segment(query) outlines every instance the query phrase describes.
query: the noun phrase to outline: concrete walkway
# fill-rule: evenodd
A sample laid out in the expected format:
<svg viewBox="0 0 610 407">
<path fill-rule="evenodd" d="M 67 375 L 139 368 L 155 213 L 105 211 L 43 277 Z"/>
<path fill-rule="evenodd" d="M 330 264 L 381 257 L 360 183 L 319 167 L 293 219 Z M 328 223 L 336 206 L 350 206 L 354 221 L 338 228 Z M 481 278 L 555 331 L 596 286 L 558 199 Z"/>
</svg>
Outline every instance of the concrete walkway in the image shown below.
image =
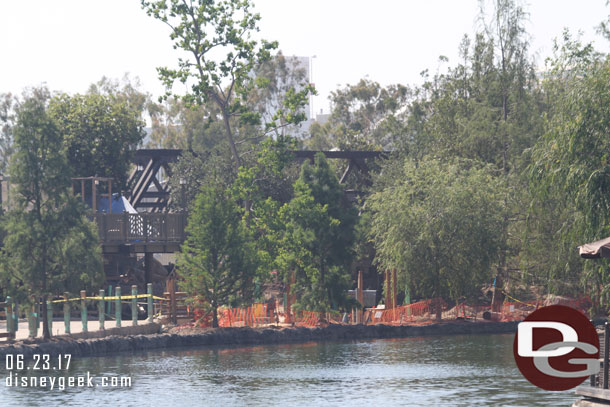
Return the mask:
<svg viewBox="0 0 610 407">
<path fill-rule="evenodd" d="M 28 325 L 28 321 L 24 319 L 20 319 L 18 325 L 18 329 L 15 340 L 20 340 L 27 339 L 29 335 Z M 65 327 L 63 319 L 55 319 L 52 324 L 52 335 L 54 336 L 65 335 Z M 70 323 L 71 334 L 78 334 L 83 332 L 81 319 L 73 319 Z M 99 331 L 100 325 L 97 320 L 89 320 L 87 324 L 88 332 L 92 332 Z M 106 320 L 104 325 L 105 329 L 116 328 L 116 321 L 112 320 L 110 321 Z M 0 320 L 0 332 L 7 332 L 6 320 Z M 130 320 L 121 320 L 121 327 L 132 327 L 132 321 Z M 40 322 L 38 332 L 38 337 L 42 337 L 42 322 Z M 139 320 L 137 325 L 144 325 L 148 324 L 148 320 Z"/>
</svg>

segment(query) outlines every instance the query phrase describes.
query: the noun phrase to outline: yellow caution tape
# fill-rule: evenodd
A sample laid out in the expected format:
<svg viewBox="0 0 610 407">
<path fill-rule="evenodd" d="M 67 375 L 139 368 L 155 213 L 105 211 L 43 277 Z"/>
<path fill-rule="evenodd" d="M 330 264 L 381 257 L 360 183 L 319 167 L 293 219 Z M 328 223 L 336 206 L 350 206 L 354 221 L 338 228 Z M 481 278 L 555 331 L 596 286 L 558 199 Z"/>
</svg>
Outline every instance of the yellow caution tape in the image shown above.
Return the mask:
<svg viewBox="0 0 610 407">
<path fill-rule="evenodd" d="M 502 290 L 502 293 L 510 299 L 516 302 L 523 304 L 527 306 L 534 307 L 536 307 L 536 305 L 529 304 L 525 302 L 519 300 L 509 295 L 509 294 Z"/>
<path fill-rule="evenodd" d="M 168 299 L 162 297 L 158 297 L 150 294 L 140 294 L 136 295 L 131 295 L 111 296 L 107 296 L 103 297 L 97 296 L 80 298 L 80 297 L 68 299 L 54 300 L 50 303 L 61 303 L 74 301 L 85 300 L 105 300 L 109 301 L 114 300 L 126 300 L 142 298 L 148 298 L 152 297 L 154 300 L 158 300 L 167 301 Z"/>
</svg>

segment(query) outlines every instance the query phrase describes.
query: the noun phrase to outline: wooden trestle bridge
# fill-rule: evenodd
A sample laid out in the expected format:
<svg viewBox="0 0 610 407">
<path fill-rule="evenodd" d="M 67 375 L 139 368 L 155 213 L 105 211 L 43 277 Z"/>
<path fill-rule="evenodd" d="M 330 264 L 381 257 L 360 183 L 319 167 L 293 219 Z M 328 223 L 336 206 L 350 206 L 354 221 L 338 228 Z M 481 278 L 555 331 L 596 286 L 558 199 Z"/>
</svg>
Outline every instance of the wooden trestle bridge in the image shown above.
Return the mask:
<svg viewBox="0 0 610 407">
<path fill-rule="evenodd" d="M 181 149 L 141 149 L 134 154 L 133 162 L 136 166 L 130 175 L 127 184 L 128 190 L 127 197 L 131 205 L 139 212 L 145 211 L 150 212 L 167 212 L 170 199 L 170 188 L 168 184 L 160 181 L 159 175 L 162 170 L 167 176 L 171 175 L 170 164 L 178 160 L 182 153 Z M 364 175 L 364 184 L 368 182 L 369 167 L 367 160 L 386 157 L 388 153 L 380 151 L 321 151 L 329 159 L 336 159 L 347 160 L 347 165 L 340 179 L 340 183 L 344 184 L 351 173 L 358 171 Z M 313 160 L 314 156 L 320 151 L 298 150 L 293 152 L 296 161 Z M 348 193 L 356 193 L 359 191 L 348 191 Z"/>
<path fill-rule="evenodd" d="M 178 251 L 185 238 L 186 212 L 169 212 L 170 188 L 169 183 L 160 181 L 172 174 L 170 164 L 178 160 L 183 150 L 171 149 L 143 149 L 137 151 L 133 159 L 135 167 L 128 180 L 126 198 L 137 213 L 113 213 L 109 203 L 106 213 L 99 212 L 94 208 L 95 216 L 104 255 L 128 256 L 136 253 L 144 254 L 145 260 L 146 279 L 149 283 L 151 276 L 151 261 L 153 253 L 173 253 Z M 367 160 L 384 157 L 386 153 L 375 151 L 321 151 L 330 159 L 341 159 L 349 161 L 339 182 L 344 183 L 351 172 L 355 170 L 367 175 L 369 171 Z M 294 151 L 295 161 L 313 160 L 318 151 Z M 93 197 L 99 182 L 94 178 L 90 178 Z M 111 182 L 107 188 L 109 192 L 98 196 L 111 197 Z M 358 194 L 358 191 L 350 190 L 347 194 Z M 83 179 L 79 179 L 83 186 Z M 81 191 L 86 187 L 82 186 Z"/>
</svg>

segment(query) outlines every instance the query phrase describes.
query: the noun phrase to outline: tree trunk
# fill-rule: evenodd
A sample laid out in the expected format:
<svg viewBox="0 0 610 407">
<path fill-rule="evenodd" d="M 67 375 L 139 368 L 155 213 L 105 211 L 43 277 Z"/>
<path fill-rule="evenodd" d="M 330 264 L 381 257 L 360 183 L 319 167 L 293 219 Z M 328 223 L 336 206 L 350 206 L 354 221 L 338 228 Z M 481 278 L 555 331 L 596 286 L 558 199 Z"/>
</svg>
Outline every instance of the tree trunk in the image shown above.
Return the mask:
<svg viewBox="0 0 610 407">
<path fill-rule="evenodd" d="M 215 328 L 219 327 L 218 320 L 217 309 L 218 311 L 217 307 L 213 307 L 213 311 L 212 314 L 213 318 L 212 323 L 212 327 Z"/>
<path fill-rule="evenodd" d="M 437 321 L 441 321 L 442 319 L 442 308 L 440 298 L 436 298 L 434 301 L 436 306 L 436 319 Z"/>
<path fill-rule="evenodd" d="M 41 309 L 43 325 L 43 338 L 46 340 L 50 339 L 49 325 L 47 309 L 47 300 L 48 296 L 45 294 L 42 298 L 42 307 Z"/>
<path fill-rule="evenodd" d="M 46 275 L 47 267 L 46 261 L 47 257 L 47 249 L 46 244 L 43 244 L 42 272 L 42 277 L 41 281 L 42 291 L 43 296 L 42 299 L 42 307 L 43 335 L 44 340 L 50 340 L 49 324 L 47 312 L 47 303 L 46 303 L 48 296 L 46 291 L 47 289 L 47 273 Z"/>
<path fill-rule="evenodd" d="M 237 173 L 241 164 L 241 160 L 237 151 L 230 124 L 228 111 L 226 110 L 226 106 L 221 106 L 221 111 L 222 113 L 225 130 L 231 151 L 234 157 L 234 165 Z"/>
<path fill-rule="evenodd" d="M 442 320 L 442 308 L 440 298 L 441 289 L 440 284 L 440 273 L 437 267 L 437 277 L 436 286 L 437 284 L 436 291 L 436 297 L 434 301 L 436 308 L 436 318 L 437 322 Z"/>
</svg>

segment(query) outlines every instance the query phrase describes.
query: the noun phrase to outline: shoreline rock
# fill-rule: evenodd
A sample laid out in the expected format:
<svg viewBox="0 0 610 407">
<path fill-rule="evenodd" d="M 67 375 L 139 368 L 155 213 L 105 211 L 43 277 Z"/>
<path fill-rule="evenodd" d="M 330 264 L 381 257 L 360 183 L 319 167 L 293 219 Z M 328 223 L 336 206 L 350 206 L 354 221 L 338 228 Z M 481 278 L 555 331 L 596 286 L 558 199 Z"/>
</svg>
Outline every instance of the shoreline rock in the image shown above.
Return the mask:
<svg viewBox="0 0 610 407">
<path fill-rule="evenodd" d="M 278 329 L 266 328 L 222 328 L 203 330 L 199 332 L 163 333 L 144 335 L 112 336 L 90 339 L 56 338 L 46 342 L 29 343 L 19 342 L 0 346 L 0 357 L 10 354 L 22 354 L 29 356 L 36 354 L 70 354 L 75 357 L 96 356 L 127 352 L 186 347 L 227 346 L 253 346 L 310 342 L 345 341 L 449 335 L 490 334 L 515 333 L 518 322 L 487 322 L 483 323 L 461 322 L 451 322 L 423 326 L 357 325 L 332 325 L 322 328 L 306 328 L 302 327 Z"/>
</svg>

